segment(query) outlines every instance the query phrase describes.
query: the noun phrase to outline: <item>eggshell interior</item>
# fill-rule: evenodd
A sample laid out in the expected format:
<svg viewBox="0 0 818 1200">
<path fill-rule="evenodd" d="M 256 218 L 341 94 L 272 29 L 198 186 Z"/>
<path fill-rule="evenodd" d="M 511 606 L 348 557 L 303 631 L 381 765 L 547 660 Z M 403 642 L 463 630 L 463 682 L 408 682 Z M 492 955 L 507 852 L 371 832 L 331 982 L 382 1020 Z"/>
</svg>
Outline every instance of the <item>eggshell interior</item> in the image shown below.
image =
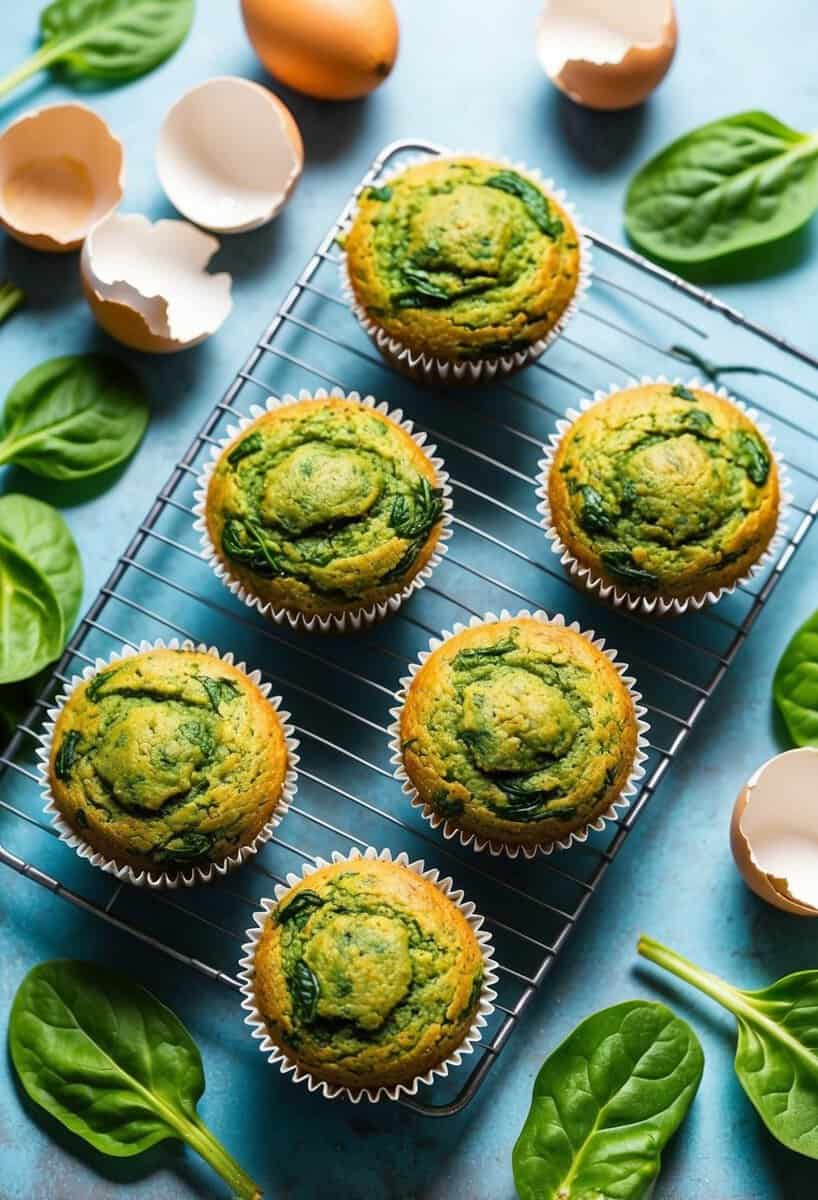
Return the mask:
<svg viewBox="0 0 818 1200">
<path fill-rule="evenodd" d="M 38 109 L 14 121 L 0 136 L 0 221 L 12 237 L 36 249 L 68 251 L 78 248 L 93 225 L 118 205 L 123 193 L 123 147 L 102 118 L 82 104 L 67 104 Z"/>
<path fill-rule="evenodd" d="M 818 910 L 818 749 L 800 748 L 777 756 L 764 764 L 747 784 L 745 804 L 738 820 L 738 828 L 749 849 L 750 863 L 780 895 L 803 907 Z"/>
<path fill-rule="evenodd" d="M 176 208 L 197 225 L 219 232 L 243 232 L 263 225 L 280 211 L 302 172 L 303 146 L 299 130 L 289 110 L 269 90 L 250 81 L 234 77 L 219 77 L 198 85 L 179 99 L 165 118 L 157 145 L 156 159 L 161 185 Z"/>
<path fill-rule="evenodd" d="M 553 82 L 577 102 L 593 108 L 612 110 L 631 106 L 645 99 L 665 75 L 675 52 L 677 33 L 673 0 L 560 0 L 545 0 L 537 30 L 537 52 L 544 69 Z"/>
<path fill-rule="evenodd" d="M 228 273 L 209 274 L 205 268 L 220 246 L 217 240 L 184 221 L 162 220 L 152 224 L 146 217 L 136 214 L 125 215 L 113 214 L 93 229 L 83 249 L 82 272 L 88 300 L 102 326 L 113 336 L 140 349 L 164 351 L 184 348 L 201 342 L 222 324 L 231 310 L 231 278 Z"/>
</svg>

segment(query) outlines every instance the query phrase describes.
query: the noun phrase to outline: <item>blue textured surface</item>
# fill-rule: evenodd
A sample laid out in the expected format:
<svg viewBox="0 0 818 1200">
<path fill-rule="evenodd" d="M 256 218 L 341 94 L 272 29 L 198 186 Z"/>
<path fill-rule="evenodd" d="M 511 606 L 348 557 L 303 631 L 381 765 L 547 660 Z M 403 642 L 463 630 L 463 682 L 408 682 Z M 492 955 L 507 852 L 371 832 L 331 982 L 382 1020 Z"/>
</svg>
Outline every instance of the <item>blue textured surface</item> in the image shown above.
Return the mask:
<svg viewBox="0 0 818 1200">
<path fill-rule="evenodd" d="M 236 999 L 5 870 L 0 881 L 3 969 L 0 981 L 0 1022 L 25 971 L 41 960 L 69 952 L 127 970 L 176 1007 L 202 1048 L 209 1082 L 201 1113 L 272 1197 L 289 1198 L 513 1200 L 510 1153 L 541 1058 L 583 1017 L 596 1008 L 633 996 L 663 997 L 696 1023 L 708 1062 L 701 1090 L 686 1126 L 669 1151 L 658 1193 L 665 1200 L 798 1200 L 816 1193 L 818 1166 L 779 1148 L 761 1127 L 732 1074 L 732 1022 L 702 999 L 635 966 L 635 938 L 643 929 L 748 987 L 798 968 L 817 965 L 815 927 L 765 907 L 745 890 L 730 861 L 726 829 L 734 794 L 752 770 L 781 744 L 769 701 L 771 672 L 790 630 L 815 607 L 818 537 L 803 547 L 699 728 L 641 820 L 570 945 L 478 1098 L 462 1116 L 433 1123 L 392 1107 L 329 1105 L 280 1079 L 253 1048 L 242 1027 Z M 812 128 L 816 106 L 814 55 L 818 21 L 813 0 L 789 0 L 771 21 L 768 0 L 682 0 L 680 53 L 667 82 L 643 110 L 606 119 L 592 119 L 552 93 L 533 58 L 532 27 L 537 4 L 514 0 L 499 5 L 401 0 L 402 50 L 393 78 L 367 102 L 330 107 L 285 94 L 304 132 L 308 164 L 294 202 L 271 228 L 225 242 L 216 263 L 235 275 L 235 310 L 220 336 L 186 356 L 137 363 L 151 387 L 154 415 L 146 444 L 108 490 L 55 491 L 13 469 L 3 473 L 2 490 L 30 490 L 63 505 L 85 559 L 90 600 L 155 492 L 372 156 L 387 140 L 412 135 L 513 155 L 556 175 L 577 199 L 589 225 L 619 238 L 622 187 L 637 164 L 670 137 L 699 122 L 743 108 L 766 107 L 799 128 Z M 171 1143 L 131 1161 L 102 1160 L 23 1102 L 5 1058 L 0 1069 L 0 1196 L 5 1200 L 105 1200 L 109 1197 L 215 1198 L 226 1194 L 203 1165 Z M 167 106 L 185 88 L 215 73 L 262 77 L 243 35 L 234 2 L 199 0 L 195 29 L 184 50 L 154 74 L 134 84 L 88 96 L 126 143 L 126 210 L 167 216 L 151 159 L 156 130 Z M 2 388 L 42 358 L 102 344 L 79 293 L 76 257 L 40 257 L 6 240 L 0 247 L 0 278 L 10 275 L 27 289 L 30 306 L 0 331 Z M 814 349 L 814 233 L 807 231 L 784 253 L 771 277 L 719 288 L 722 296 Z M 29 51 L 34 31 L 33 6 L 5 4 L 1 59 L 9 68 Z M 4 103 L 0 118 L 70 95 L 68 89 L 43 77 Z"/>
</svg>

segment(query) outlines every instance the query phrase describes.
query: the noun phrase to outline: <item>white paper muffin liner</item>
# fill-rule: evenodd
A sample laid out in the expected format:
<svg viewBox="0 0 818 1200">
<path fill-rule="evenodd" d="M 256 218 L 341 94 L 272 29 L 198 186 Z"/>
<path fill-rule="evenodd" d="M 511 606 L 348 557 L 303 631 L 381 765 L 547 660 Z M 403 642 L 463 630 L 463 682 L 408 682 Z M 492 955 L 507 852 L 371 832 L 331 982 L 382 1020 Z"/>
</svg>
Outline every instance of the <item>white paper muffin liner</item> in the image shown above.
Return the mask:
<svg viewBox="0 0 818 1200">
<path fill-rule="evenodd" d="M 287 885 L 275 885 L 275 899 L 261 899 L 262 908 L 253 915 L 254 926 L 247 930 L 238 978 L 241 982 L 242 1007 L 247 1013 L 244 1020 L 268 1062 L 278 1066 L 282 1074 L 291 1076 L 293 1082 L 306 1085 L 310 1092 L 320 1091 L 326 1099 L 345 1099 L 358 1104 L 363 1098 L 373 1103 L 383 1099 L 396 1100 L 403 1096 L 415 1096 L 421 1084 L 432 1084 L 436 1078 L 445 1078 L 452 1067 L 459 1066 L 464 1056 L 473 1052 L 493 1011 L 496 994 L 497 971 L 491 935 L 483 929 L 484 919 L 471 901 L 467 901 L 462 890 L 456 889 L 451 877 L 442 877 L 439 870 L 426 867 L 423 859 L 411 861 L 405 851 L 395 855 L 388 849 L 378 850 L 369 846 L 362 852 L 356 847 L 348 854 L 332 851 L 331 864 L 363 859 L 393 862 L 404 867 L 430 882 L 460 909 L 477 938 L 484 961 L 483 983 L 477 1009 L 472 1024 L 460 1045 L 445 1059 L 409 1082 L 368 1088 L 354 1088 L 317 1079 L 308 1069 L 294 1062 L 276 1045 L 255 1002 L 254 987 L 256 949 L 270 912 L 295 885 L 329 863 L 321 858 L 302 866 L 300 876 L 294 873 L 287 874 Z"/>
<path fill-rule="evenodd" d="M 758 418 L 757 411 L 735 398 L 722 386 L 716 388 L 695 378 L 686 381 L 678 377 L 671 380 L 661 376 L 628 380 L 624 385 L 612 384 L 605 390 L 597 390 L 592 399 L 582 398 L 577 408 L 568 408 L 564 418 L 557 420 L 555 433 L 549 436 L 549 444 L 544 447 L 544 456 L 539 463 L 536 494 L 540 499 L 537 509 L 551 550 L 577 582 L 614 606 L 655 616 L 679 615 L 689 610 L 699 610 L 735 592 L 738 587 L 751 581 L 780 551 L 783 546 L 792 499 L 790 478 L 785 462 L 775 448 L 775 440 L 766 424 Z M 588 566 L 579 562 L 560 538 L 553 522 L 548 492 L 549 476 L 559 444 L 569 428 L 590 408 L 614 395 L 638 386 L 646 386 L 656 384 L 672 386 L 680 384 L 688 388 L 701 390 L 728 401 L 744 413 L 763 435 L 776 463 L 779 476 L 779 514 L 775 532 L 764 551 L 746 573 L 731 584 L 694 596 L 681 598 L 644 595 L 605 581 Z"/>
<path fill-rule="evenodd" d="M 290 724 L 290 713 L 281 709 L 282 696 L 270 696 L 271 684 L 262 682 L 260 671 L 249 669 L 244 662 L 236 663 L 232 652 L 222 653 L 216 648 L 174 638 L 169 640 L 142 641 L 137 648 L 127 645 L 111 653 L 107 659 L 97 658 L 94 664 L 86 666 L 80 675 L 75 675 L 57 699 L 56 705 L 48 709 L 47 718 L 38 737 L 37 757 L 44 808 L 60 838 L 93 866 L 116 877 L 119 881 L 156 890 L 205 884 L 224 876 L 256 854 L 270 838 L 283 819 L 295 797 L 297 788 L 298 741 Z M 219 862 L 192 865 L 188 870 L 152 872 L 116 862 L 103 854 L 81 838 L 59 811 L 50 786 L 49 765 L 55 728 L 64 705 L 78 686 L 113 663 L 155 649 L 185 650 L 205 653 L 234 667 L 247 676 L 277 713 L 282 725 L 288 753 L 288 763 L 281 794 L 273 814 L 251 842 L 241 846 L 231 855 Z"/>
<path fill-rule="evenodd" d="M 563 614 L 548 615 L 540 609 L 534 612 L 523 610 L 513 613 L 504 609 L 498 615 L 490 612 L 481 617 L 473 616 L 467 624 L 457 623 L 429 641 L 429 650 L 421 652 L 417 661 L 409 665 L 410 676 L 400 678 L 400 689 L 396 693 L 397 706 L 389 711 L 393 719 L 388 729 L 394 777 L 401 782 L 402 790 L 433 828 L 440 831 L 446 840 L 457 838 L 464 847 L 469 846 L 476 852 L 488 851 L 494 857 L 504 855 L 513 859 L 521 855 L 531 860 L 538 854 L 547 855 L 586 841 L 590 832 L 602 830 L 607 822 L 616 818 L 618 811 L 627 809 L 645 772 L 643 764 L 647 757 L 649 725 L 644 719 L 647 709 L 641 704 L 642 696 L 633 677 L 627 674 L 628 664 L 619 660 L 614 649 L 605 649 L 605 639 L 596 636 L 595 630 L 583 630 L 577 622 L 568 622 Z M 531 844 L 515 844 L 496 839 L 481 838 L 477 833 L 461 828 L 454 819 L 443 817 L 424 801 L 410 780 L 403 761 L 400 728 L 402 712 L 414 677 L 432 654 L 451 638 L 470 628 L 495 622 L 520 619 L 535 619 L 549 625 L 567 628 L 579 634 L 603 653 L 617 671 L 633 702 L 637 727 L 637 745 L 631 772 L 619 795 L 606 810 L 580 829 L 570 831 L 562 838 Z"/>
<path fill-rule="evenodd" d="M 443 359 L 410 349 L 398 339 L 391 336 L 372 319 L 356 298 L 349 275 L 345 250 L 341 246 L 341 281 L 343 293 L 358 321 L 381 353 L 401 369 L 406 370 L 421 380 L 469 384 L 504 376 L 516 371 L 538 359 L 560 335 L 581 306 L 591 285 L 592 273 L 592 243 L 584 232 L 575 206 L 550 178 L 543 178 L 539 171 L 504 157 L 496 158 L 465 151 L 445 151 L 441 155 L 419 154 L 406 158 L 400 166 L 379 177 L 374 186 L 383 186 L 409 168 L 423 162 L 455 159 L 465 157 L 479 157 L 512 169 L 530 180 L 550 198 L 562 206 L 569 215 L 578 235 L 579 263 L 577 285 L 573 296 L 553 328 L 542 338 L 525 348 L 508 355 L 458 361 Z M 357 214 L 355 207 L 343 226 L 341 237 L 351 228 Z"/>
<path fill-rule="evenodd" d="M 300 390 L 298 396 L 287 394 L 281 397 L 269 396 L 264 407 L 252 404 L 249 417 L 239 417 L 237 424 L 228 426 L 227 436 L 211 449 L 211 455 L 199 476 L 194 494 L 194 528 L 200 535 L 201 555 L 226 587 L 246 605 L 278 624 L 287 622 L 292 628 L 321 633 L 355 631 L 372 624 L 397 611 L 406 599 L 425 586 L 447 550 L 445 543 L 452 535 L 452 503 L 449 476 L 434 444 L 427 445 L 427 433 L 414 430 L 414 422 L 404 417 L 402 409 L 391 409 L 371 395 L 362 397 L 356 392 L 346 393 L 336 387 L 330 391 L 320 388 L 314 391 Z M 441 488 L 443 509 L 437 545 L 423 568 L 395 594 L 355 610 L 340 613 L 308 614 L 295 609 L 279 608 L 257 596 L 232 574 L 217 552 L 207 528 L 206 505 L 209 483 L 217 462 L 226 448 L 239 438 L 246 428 L 264 414 L 302 401 L 327 399 L 349 400 L 369 408 L 388 418 L 406 432 L 423 452 L 435 471 L 437 487 Z"/>
</svg>

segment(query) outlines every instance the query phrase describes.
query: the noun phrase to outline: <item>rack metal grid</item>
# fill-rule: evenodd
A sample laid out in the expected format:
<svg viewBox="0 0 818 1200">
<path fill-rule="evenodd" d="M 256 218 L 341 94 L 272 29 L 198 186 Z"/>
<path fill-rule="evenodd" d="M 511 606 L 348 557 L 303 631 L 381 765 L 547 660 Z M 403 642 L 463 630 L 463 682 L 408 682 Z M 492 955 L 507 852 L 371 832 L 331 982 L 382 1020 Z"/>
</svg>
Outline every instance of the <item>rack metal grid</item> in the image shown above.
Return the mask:
<svg viewBox="0 0 818 1200">
<path fill-rule="evenodd" d="M 286 297 L 266 331 L 158 495 L 81 624 L 39 698 L 0 759 L 3 782 L 0 863 L 233 990 L 242 935 L 260 898 L 304 861 L 366 844 L 404 849 L 451 874 L 484 913 L 494 936 L 501 976 L 498 1008 L 476 1053 L 443 1081 L 405 1103 L 424 1115 L 453 1115 L 473 1098 L 579 920 L 624 841 L 706 706 L 818 513 L 815 359 L 693 286 L 591 232 L 596 258 L 595 284 L 581 314 L 542 360 L 522 373 L 469 392 L 430 392 L 387 368 L 342 301 L 334 242 L 354 202 L 352 197 Z M 290 813 L 262 854 L 217 885 L 162 894 L 121 885 L 81 861 L 59 841 L 42 813 L 32 744 L 49 702 L 75 672 L 121 646 L 156 637 L 185 637 L 235 651 L 283 692 L 301 740 L 300 790 Z M 646 777 L 630 808 L 581 846 L 529 861 L 494 858 L 443 840 L 410 808 L 390 770 L 386 730 L 397 680 L 432 635 L 456 621 L 505 607 L 562 611 L 603 635 L 631 665 L 645 698 L 652 727 Z M 732 324 L 731 355 L 743 339 L 742 392 L 772 427 L 793 474 L 795 505 L 786 544 L 763 574 L 709 611 L 654 622 L 608 608 L 574 589 L 546 544 L 535 510 L 534 477 L 542 443 L 563 410 L 598 387 L 645 374 L 691 375 L 690 361 L 710 371 L 709 325 L 724 329 L 723 317 Z M 453 477 L 455 535 L 430 584 L 389 620 L 358 635 L 313 637 L 270 625 L 228 594 L 201 559 L 190 513 L 197 474 L 229 423 L 267 395 L 335 385 L 386 398 L 431 434 Z M 388 145 L 374 161 L 354 194 L 416 153 L 439 154 L 442 148 L 420 140 Z"/>
</svg>

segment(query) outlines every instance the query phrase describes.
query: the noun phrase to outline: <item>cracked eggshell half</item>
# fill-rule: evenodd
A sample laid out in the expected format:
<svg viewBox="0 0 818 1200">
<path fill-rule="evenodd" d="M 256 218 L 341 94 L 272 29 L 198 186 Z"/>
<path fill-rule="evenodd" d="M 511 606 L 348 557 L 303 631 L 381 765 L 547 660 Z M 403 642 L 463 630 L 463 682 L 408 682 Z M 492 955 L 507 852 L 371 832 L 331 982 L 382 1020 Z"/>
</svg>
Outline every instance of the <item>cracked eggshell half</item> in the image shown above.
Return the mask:
<svg viewBox="0 0 818 1200">
<path fill-rule="evenodd" d="M 84 294 L 98 324 L 113 338 L 131 348 L 151 353 L 171 353 L 196 346 L 217 331 L 231 311 L 231 276 L 225 273 L 209 274 L 205 268 L 219 248 L 219 241 L 184 221 L 163 219 L 153 223 L 144 216 L 112 214 L 94 228 L 86 239 L 81 258 L 81 271 Z"/>
<path fill-rule="evenodd" d="M 124 182 L 124 153 L 122 144 L 113 134 L 104 120 L 85 105 L 70 102 L 32 110 L 11 123 L 0 136 L 0 224 L 12 238 L 38 251 L 69 252 L 80 248 L 91 227 L 115 209 L 122 197 Z"/>
<path fill-rule="evenodd" d="M 634 106 L 645 100 L 667 73 L 675 53 L 678 33 L 673 0 L 545 0 L 537 26 L 536 44 L 538 57 L 551 82 L 578 104 L 594 109 L 615 110 Z"/>
<path fill-rule="evenodd" d="M 733 812 L 730 831 L 731 847 L 736 864 L 747 885 L 765 901 L 785 911 L 803 916 L 818 917 L 818 748 L 805 747 L 785 752 L 770 759 L 753 775 L 738 797 Z"/>
<path fill-rule="evenodd" d="M 297 124 L 287 107 L 264 86 L 239 77 L 225 76 L 208 80 L 185 93 L 168 112 L 158 136 L 156 163 L 161 185 L 174 206 L 188 219 L 205 228 L 220 233 L 241 233 L 260 227 L 277 216 L 300 178 L 303 166 L 303 144 Z"/>
</svg>

